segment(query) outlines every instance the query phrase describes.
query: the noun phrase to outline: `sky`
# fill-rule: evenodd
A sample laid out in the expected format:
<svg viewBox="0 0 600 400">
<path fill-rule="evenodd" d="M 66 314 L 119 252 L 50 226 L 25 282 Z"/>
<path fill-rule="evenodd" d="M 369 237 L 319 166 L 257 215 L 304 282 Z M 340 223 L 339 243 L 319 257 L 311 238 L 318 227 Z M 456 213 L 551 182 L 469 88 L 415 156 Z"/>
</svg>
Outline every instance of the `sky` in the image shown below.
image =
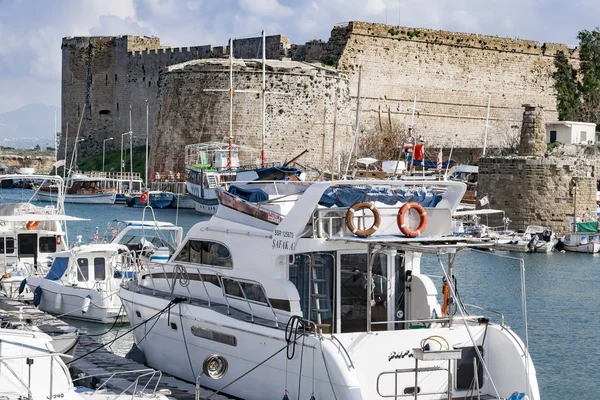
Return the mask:
<svg viewBox="0 0 600 400">
<path fill-rule="evenodd" d="M 159 36 L 162 44 L 177 47 L 208 44 L 224 45 L 229 37 L 244 37 L 258 35 L 263 28 L 268 34 L 284 34 L 294 43 L 303 43 L 315 39 L 327 40 L 333 25 L 354 20 L 385 23 L 396 25 L 476 33 L 567 44 L 574 47 L 577 43 L 576 34 L 583 29 L 593 30 L 598 23 L 596 17 L 600 12 L 600 0 L 428 0 L 425 7 L 423 1 L 409 0 L 54 0 L 0 0 L 0 114 L 34 103 L 55 107 L 60 106 L 61 58 L 61 38 L 67 36 L 84 36 L 134 34 Z"/>
</svg>

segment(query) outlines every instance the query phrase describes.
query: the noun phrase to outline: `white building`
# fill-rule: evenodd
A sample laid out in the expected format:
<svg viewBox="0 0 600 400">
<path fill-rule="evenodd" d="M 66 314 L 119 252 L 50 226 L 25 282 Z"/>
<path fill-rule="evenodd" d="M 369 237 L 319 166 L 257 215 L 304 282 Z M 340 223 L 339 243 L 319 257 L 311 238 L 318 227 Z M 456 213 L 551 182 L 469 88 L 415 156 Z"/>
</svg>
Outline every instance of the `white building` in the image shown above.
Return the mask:
<svg viewBox="0 0 600 400">
<path fill-rule="evenodd" d="M 591 123 L 568 121 L 551 121 L 545 123 L 546 129 L 546 139 L 547 143 L 552 143 L 556 141 L 567 144 L 579 144 L 584 145 L 596 143 L 596 123 Z"/>
</svg>

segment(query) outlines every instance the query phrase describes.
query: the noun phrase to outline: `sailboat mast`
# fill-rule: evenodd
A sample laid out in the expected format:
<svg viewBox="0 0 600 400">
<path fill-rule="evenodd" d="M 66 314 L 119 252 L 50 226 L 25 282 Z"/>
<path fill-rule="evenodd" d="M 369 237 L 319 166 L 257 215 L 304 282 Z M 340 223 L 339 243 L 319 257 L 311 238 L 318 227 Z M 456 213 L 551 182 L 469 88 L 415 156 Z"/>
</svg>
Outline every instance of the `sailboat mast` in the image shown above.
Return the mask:
<svg viewBox="0 0 600 400">
<path fill-rule="evenodd" d="M 145 178 L 146 186 L 148 189 L 149 185 L 148 169 L 149 157 L 149 106 L 148 99 L 146 99 L 146 135 L 145 162 Z"/>
<path fill-rule="evenodd" d="M 230 76 L 230 82 L 229 93 L 230 99 L 229 122 L 229 148 L 228 169 L 232 168 L 232 159 L 233 137 L 233 94 L 234 90 L 233 85 L 233 41 L 231 37 L 229 40 Z"/>
<path fill-rule="evenodd" d="M 261 108 L 262 116 L 262 123 L 261 156 L 261 167 L 265 167 L 265 147 L 266 117 L 265 112 L 266 114 L 266 41 L 265 32 L 263 29 L 262 34 L 262 110 Z"/>
<path fill-rule="evenodd" d="M 486 119 L 485 130 L 483 148 L 482 156 L 486 156 L 487 138 L 489 126 L 489 119 L 490 109 L 491 99 L 491 95 L 488 95 L 488 101 Z"/>
</svg>

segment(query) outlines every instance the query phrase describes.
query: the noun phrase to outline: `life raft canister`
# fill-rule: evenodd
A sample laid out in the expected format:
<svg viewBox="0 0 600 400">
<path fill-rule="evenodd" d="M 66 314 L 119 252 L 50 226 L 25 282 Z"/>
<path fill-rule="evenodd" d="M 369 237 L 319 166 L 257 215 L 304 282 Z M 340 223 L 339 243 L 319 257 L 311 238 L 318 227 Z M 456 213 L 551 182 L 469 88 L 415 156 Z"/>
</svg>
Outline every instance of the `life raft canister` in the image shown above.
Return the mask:
<svg viewBox="0 0 600 400">
<path fill-rule="evenodd" d="M 357 202 L 350 207 L 347 212 L 345 218 L 346 225 L 351 232 L 355 235 L 361 237 L 367 237 L 371 235 L 377 231 L 380 225 L 381 221 L 381 216 L 379 212 L 373 203 L 369 202 Z M 355 225 L 353 220 L 355 212 L 364 209 L 369 209 L 373 213 L 374 221 L 370 228 L 361 230 L 357 229 Z"/>
<path fill-rule="evenodd" d="M 410 237 L 416 237 L 424 233 L 428 220 L 426 211 L 423 206 L 418 203 L 414 202 L 408 202 L 403 205 L 400 209 L 397 215 L 397 223 L 400 230 L 405 236 Z M 406 216 L 411 208 L 416 210 L 419 214 L 420 218 L 420 223 L 418 227 L 413 230 L 409 228 L 406 222 Z"/>
</svg>

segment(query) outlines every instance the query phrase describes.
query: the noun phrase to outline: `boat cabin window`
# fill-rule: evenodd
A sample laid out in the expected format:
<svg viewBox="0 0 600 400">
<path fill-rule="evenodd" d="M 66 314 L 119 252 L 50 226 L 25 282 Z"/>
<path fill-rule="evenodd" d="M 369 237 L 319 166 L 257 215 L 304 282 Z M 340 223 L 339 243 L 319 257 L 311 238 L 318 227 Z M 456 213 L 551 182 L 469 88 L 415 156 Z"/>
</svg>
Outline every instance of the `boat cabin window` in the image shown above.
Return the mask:
<svg viewBox="0 0 600 400">
<path fill-rule="evenodd" d="M 77 261 L 77 280 L 80 282 L 87 282 L 89 278 L 89 276 L 88 259 L 84 258 L 78 258 Z"/>
<path fill-rule="evenodd" d="M 216 242 L 195 240 L 188 240 L 177 255 L 175 261 L 195 263 L 227 268 L 232 268 L 232 261 L 231 254 L 228 248 L 224 245 Z"/>
<path fill-rule="evenodd" d="M 11 237 L 0 238 L 0 254 L 9 253 L 14 253 L 15 247 L 14 243 L 15 239 Z M 5 243 L 6 245 L 6 252 L 5 249 Z"/>
<path fill-rule="evenodd" d="M 44 253 L 52 253 L 56 252 L 57 247 L 56 243 L 56 239 L 55 235 L 50 237 L 39 237 L 39 252 Z"/>
<path fill-rule="evenodd" d="M 267 304 L 266 296 L 263 290 L 260 285 L 247 282 L 240 282 L 225 278 L 223 280 L 225 291 L 227 295 L 242 298 L 242 300 L 245 296 L 248 300 L 257 302 Z"/>
<path fill-rule="evenodd" d="M 119 242 L 119 244 L 122 244 L 128 247 L 129 250 L 137 251 L 141 251 L 144 246 L 144 241 L 150 243 L 156 248 L 163 247 L 167 247 L 171 253 L 175 250 L 172 244 L 162 238 L 152 235 L 157 235 L 159 234 L 149 229 L 144 233 L 140 232 L 138 234 L 134 233 L 128 234 L 124 236 Z"/>
<path fill-rule="evenodd" d="M 106 266 L 105 259 L 102 257 L 98 257 L 94 258 L 94 272 L 95 280 L 98 281 L 104 281 L 106 278 L 106 271 L 105 264 Z"/>
</svg>

